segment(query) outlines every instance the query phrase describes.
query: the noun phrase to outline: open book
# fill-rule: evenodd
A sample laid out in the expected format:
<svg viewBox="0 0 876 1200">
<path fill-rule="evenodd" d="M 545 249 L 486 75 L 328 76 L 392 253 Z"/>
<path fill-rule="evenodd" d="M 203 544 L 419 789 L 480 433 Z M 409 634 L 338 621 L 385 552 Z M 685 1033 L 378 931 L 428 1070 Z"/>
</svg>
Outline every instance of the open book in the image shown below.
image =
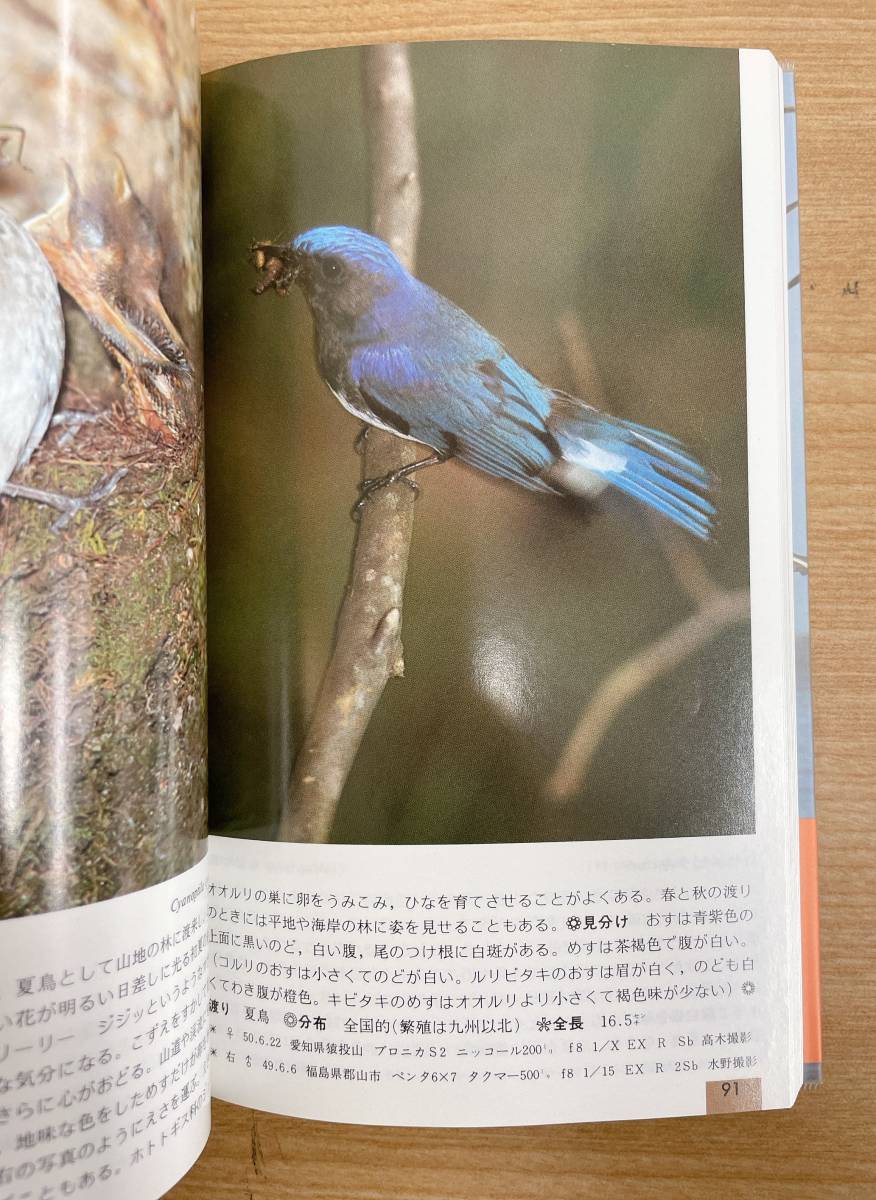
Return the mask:
<svg viewBox="0 0 876 1200">
<path fill-rule="evenodd" d="M 615 1120 L 786 1107 L 820 1069 L 793 78 L 767 52 L 511 42 L 349 48 L 277 57 L 200 77 L 187 5 L 80 2 L 74 37 L 48 4 L 7 7 L 0 56 L 0 816 L 0 1196 L 158 1196 L 188 1169 L 208 1138 L 210 1096 L 296 1116 L 347 1122 L 455 1126 Z"/>
</svg>

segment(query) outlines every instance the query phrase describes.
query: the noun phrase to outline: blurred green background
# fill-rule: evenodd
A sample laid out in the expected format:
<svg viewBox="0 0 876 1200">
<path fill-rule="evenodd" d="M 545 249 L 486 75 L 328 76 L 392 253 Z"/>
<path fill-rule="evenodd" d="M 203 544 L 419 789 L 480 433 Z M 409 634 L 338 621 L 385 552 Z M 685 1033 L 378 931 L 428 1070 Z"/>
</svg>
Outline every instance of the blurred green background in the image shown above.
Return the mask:
<svg viewBox="0 0 876 1200">
<path fill-rule="evenodd" d="M 496 42 L 428 44 L 411 47 L 424 197 L 417 273 L 480 320 L 543 381 L 681 438 L 719 477 L 719 528 L 708 547 L 679 535 L 720 588 L 740 588 L 748 583 L 744 335 L 738 61 L 734 51 Z M 558 807 L 542 799 L 542 788 L 581 712 L 605 676 L 694 610 L 653 520 L 624 499 L 589 513 L 562 499 L 533 495 L 451 463 L 423 474 L 403 613 L 406 677 L 388 685 L 348 781 L 332 836 L 339 842 L 469 842 L 662 837 L 754 831 L 750 642 L 748 625 L 736 624 L 629 703 L 610 726 L 572 802 Z M 221 71 L 204 79 L 205 268 L 210 710 L 210 819 L 213 832 L 270 837 L 328 653 L 355 533 L 350 515 L 361 467 L 352 445 L 359 426 L 330 395 L 315 371 L 310 317 L 300 295 L 254 297 L 246 250 L 251 239 L 280 239 L 321 223 L 367 226 L 369 181 L 356 48 L 279 57 Z"/>
</svg>

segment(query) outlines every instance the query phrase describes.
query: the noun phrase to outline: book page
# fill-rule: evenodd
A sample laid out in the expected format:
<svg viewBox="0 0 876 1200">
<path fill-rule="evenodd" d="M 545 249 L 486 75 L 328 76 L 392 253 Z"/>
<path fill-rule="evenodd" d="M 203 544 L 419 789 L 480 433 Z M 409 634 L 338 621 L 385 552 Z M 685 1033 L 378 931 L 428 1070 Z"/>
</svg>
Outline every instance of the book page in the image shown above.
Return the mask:
<svg viewBox="0 0 876 1200">
<path fill-rule="evenodd" d="M 210 897 L 214 1095 L 240 1103 L 320 1120 L 454 1126 L 623 1119 L 789 1106 L 802 1074 L 788 446 L 781 79 L 767 53 L 507 42 L 353 48 L 281 57 L 219 71 L 204 80 L 210 655 Z"/>
<path fill-rule="evenodd" d="M 199 87 L 193 15 L 189 4 L 40 0 L 0 5 L 0 351 L 0 963 L 0 1196 L 13 1198 L 72 1195 L 156 1198 L 187 1170 L 205 1142 L 209 1125 L 205 967 L 206 763 L 203 470 L 202 466 Z"/>
</svg>

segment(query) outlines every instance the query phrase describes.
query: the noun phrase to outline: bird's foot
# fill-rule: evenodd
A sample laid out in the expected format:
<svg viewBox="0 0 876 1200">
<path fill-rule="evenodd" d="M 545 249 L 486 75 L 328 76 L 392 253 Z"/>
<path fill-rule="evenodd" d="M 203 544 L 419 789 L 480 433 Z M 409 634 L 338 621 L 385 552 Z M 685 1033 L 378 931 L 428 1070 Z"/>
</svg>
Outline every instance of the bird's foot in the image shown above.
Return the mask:
<svg viewBox="0 0 876 1200">
<path fill-rule="evenodd" d="M 96 423 L 104 419 L 106 413 L 64 409 L 52 417 L 51 424 L 54 428 L 63 427 L 64 431 L 58 439 L 58 445 L 63 448 L 70 443 L 83 425 Z"/>
<path fill-rule="evenodd" d="M 111 474 L 104 477 L 93 490 L 81 497 L 69 497 L 64 495 L 22 485 L 7 483 L 0 488 L 0 493 L 16 499 L 24 499 L 51 507 L 59 511 L 60 515 L 51 525 L 51 531 L 57 532 L 65 528 L 72 517 L 84 509 L 96 505 L 113 492 L 122 478 L 128 474 L 128 468 L 121 467 Z"/>
<path fill-rule="evenodd" d="M 86 508 L 96 506 L 114 492 L 118 484 L 128 473 L 128 468 L 121 467 L 112 473 L 106 476 L 85 496 L 72 498 L 68 497 L 58 497 L 64 502 L 61 508 L 61 514 L 52 525 L 52 531 L 56 532 L 66 527 L 71 517 Z"/>
<path fill-rule="evenodd" d="M 358 519 L 361 513 L 362 508 L 367 499 L 379 490 L 395 483 L 404 481 L 417 496 L 420 487 L 412 477 L 415 472 L 446 461 L 449 455 L 445 452 L 435 451 L 425 458 L 407 464 L 378 478 L 366 479 L 360 484 L 360 497 L 353 509 L 353 519 Z"/>
<path fill-rule="evenodd" d="M 410 471 L 403 468 L 378 477 L 363 480 L 360 485 L 360 495 L 352 510 L 353 519 L 359 519 L 365 503 L 376 493 L 386 487 L 399 482 L 403 482 L 417 495 L 420 490 L 419 485 L 410 475 Z"/>
</svg>

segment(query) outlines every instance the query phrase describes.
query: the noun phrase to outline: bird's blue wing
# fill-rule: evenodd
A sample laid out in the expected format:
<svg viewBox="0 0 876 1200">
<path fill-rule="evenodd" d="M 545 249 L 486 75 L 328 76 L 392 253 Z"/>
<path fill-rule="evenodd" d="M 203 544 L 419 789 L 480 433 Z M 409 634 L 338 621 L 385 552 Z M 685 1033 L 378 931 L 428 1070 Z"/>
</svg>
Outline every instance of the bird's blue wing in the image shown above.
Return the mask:
<svg viewBox="0 0 876 1200">
<path fill-rule="evenodd" d="M 446 454 L 451 453 L 451 443 L 443 426 L 437 387 L 426 362 L 403 343 L 372 342 L 358 347 L 352 353 L 349 366 L 350 383 L 355 394 L 356 406 L 364 414 L 372 414 L 376 423 Z"/>
<path fill-rule="evenodd" d="M 480 338 L 448 339 L 449 344 L 427 338 L 419 345 L 372 343 L 357 349 L 351 357 L 350 376 L 364 407 L 372 411 L 382 424 L 497 477 L 507 479 L 531 490 L 555 491 L 539 477 L 556 458 L 560 449 L 545 423 L 550 413 L 550 394 L 477 325 Z"/>
</svg>

